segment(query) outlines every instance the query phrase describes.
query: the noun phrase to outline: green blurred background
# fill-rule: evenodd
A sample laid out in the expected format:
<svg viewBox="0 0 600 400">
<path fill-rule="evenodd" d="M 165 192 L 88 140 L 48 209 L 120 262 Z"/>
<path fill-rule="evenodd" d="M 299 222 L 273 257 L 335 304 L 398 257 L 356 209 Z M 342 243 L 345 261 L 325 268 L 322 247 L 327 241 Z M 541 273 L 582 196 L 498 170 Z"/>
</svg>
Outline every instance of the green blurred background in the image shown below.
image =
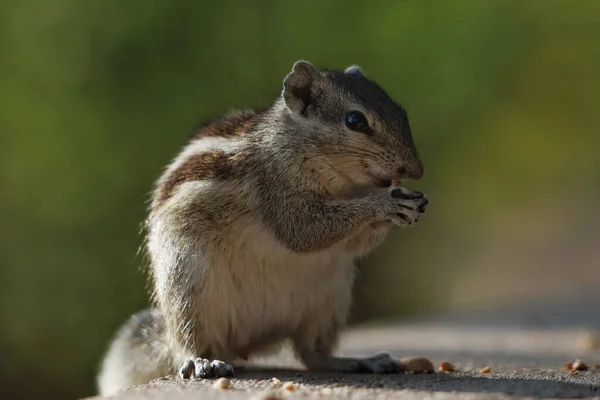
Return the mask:
<svg viewBox="0 0 600 400">
<path fill-rule="evenodd" d="M 138 231 L 154 179 L 182 146 L 197 123 L 235 107 L 261 107 L 271 102 L 295 59 L 307 59 L 321 67 L 343 68 L 356 63 L 408 109 L 417 143 L 426 166 L 424 180 L 411 186 L 426 191 L 432 204 L 418 227 L 398 232 L 362 265 L 353 319 L 354 323 L 382 317 L 403 317 L 557 295 L 600 283 L 599 218 L 596 214 L 600 198 L 600 0 L 476 1 L 224 1 L 2 0 L 0 16 L 0 299 L 0 398 L 74 398 L 95 394 L 94 375 L 110 338 L 127 316 L 147 305 L 145 282 L 136 253 L 141 241 Z"/>
</svg>

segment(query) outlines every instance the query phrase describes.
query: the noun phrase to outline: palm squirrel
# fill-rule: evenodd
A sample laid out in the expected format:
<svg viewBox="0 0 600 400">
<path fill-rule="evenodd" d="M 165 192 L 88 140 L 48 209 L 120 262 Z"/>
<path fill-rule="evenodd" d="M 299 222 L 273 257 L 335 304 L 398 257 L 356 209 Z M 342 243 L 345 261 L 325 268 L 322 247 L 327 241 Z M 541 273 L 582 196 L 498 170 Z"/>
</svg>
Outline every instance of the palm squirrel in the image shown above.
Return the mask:
<svg viewBox="0 0 600 400">
<path fill-rule="evenodd" d="M 406 226 L 415 224 L 429 202 L 422 192 L 411 191 L 394 182 L 423 177 L 423 166 L 415 147 L 406 111 L 356 65 L 341 71 L 318 68 L 300 59 L 285 77 L 280 95 L 267 109 L 256 111 L 235 112 L 201 127 L 157 181 L 145 225 L 146 245 L 155 307 L 132 316 L 118 331 L 105 356 L 97 379 L 100 395 L 109 395 L 132 385 L 146 383 L 155 378 L 176 373 L 183 379 L 232 376 L 234 363 L 289 339 L 299 360 L 309 369 L 348 372 L 395 373 L 402 365 L 384 352 L 368 358 L 344 358 L 333 355 L 338 335 L 347 320 L 355 271 L 354 259 L 367 254 L 383 241 L 393 224 Z"/>
</svg>

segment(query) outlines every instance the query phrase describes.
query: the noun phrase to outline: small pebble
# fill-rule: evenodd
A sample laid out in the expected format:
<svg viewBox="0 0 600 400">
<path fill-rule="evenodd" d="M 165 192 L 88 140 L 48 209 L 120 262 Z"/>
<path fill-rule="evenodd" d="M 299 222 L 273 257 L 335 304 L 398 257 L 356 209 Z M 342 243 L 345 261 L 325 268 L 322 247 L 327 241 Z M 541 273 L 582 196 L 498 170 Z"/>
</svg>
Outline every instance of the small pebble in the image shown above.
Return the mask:
<svg viewBox="0 0 600 400">
<path fill-rule="evenodd" d="M 483 368 L 478 372 L 481 374 L 487 374 L 492 372 L 492 368 L 489 366 L 487 366 Z"/>
<path fill-rule="evenodd" d="M 455 368 L 453 364 L 448 361 L 444 361 L 440 363 L 439 368 L 438 368 L 440 372 L 455 372 Z"/>
<path fill-rule="evenodd" d="M 213 385 L 215 388 L 226 389 L 230 387 L 231 383 L 229 379 L 224 377 L 222 377 L 218 379 Z"/>
</svg>

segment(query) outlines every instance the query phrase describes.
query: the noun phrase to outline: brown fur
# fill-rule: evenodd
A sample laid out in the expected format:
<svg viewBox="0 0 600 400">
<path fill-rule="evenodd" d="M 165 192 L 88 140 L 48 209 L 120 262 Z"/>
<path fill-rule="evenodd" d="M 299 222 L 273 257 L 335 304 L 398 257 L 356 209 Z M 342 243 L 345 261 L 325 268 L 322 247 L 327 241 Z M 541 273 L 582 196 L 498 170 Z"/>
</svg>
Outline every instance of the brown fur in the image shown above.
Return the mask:
<svg viewBox="0 0 600 400">
<path fill-rule="evenodd" d="M 152 209 L 158 208 L 171 198 L 179 186 L 187 182 L 196 181 L 209 178 L 228 179 L 232 176 L 235 166 L 241 164 L 242 155 L 232 156 L 220 151 L 215 151 L 208 153 L 198 154 L 188 159 L 175 170 L 170 173 L 156 189 Z M 254 127 L 262 121 L 264 117 L 262 112 L 242 111 L 221 118 L 198 129 L 192 138 L 191 142 L 211 137 L 217 137 L 230 138 L 250 133 Z"/>
<path fill-rule="evenodd" d="M 209 178 L 216 178 L 224 180 L 230 178 L 237 162 L 239 166 L 239 157 L 230 156 L 221 151 L 214 151 L 209 153 L 201 153 L 189 158 L 167 177 L 163 184 L 158 187 L 156 196 L 152 206 L 155 210 L 165 203 L 175 192 L 179 186 L 187 182 L 196 181 Z"/>
<path fill-rule="evenodd" d="M 198 129 L 191 140 L 196 140 L 207 137 L 232 137 L 245 134 L 251 131 L 257 124 L 261 122 L 264 117 L 263 112 L 245 111 L 241 111 L 221 118 Z"/>
<path fill-rule="evenodd" d="M 113 342 L 99 377 L 100 394 L 108 395 L 119 389 L 179 370 L 181 377 L 225 376 L 236 356 L 248 357 L 289 338 L 297 355 L 307 368 L 351 372 L 395 373 L 399 371 L 399 363 L 386 354 L 367 358 L 341 358 L 333 355 L 339 332 L 345 324 L 350 307 L 355 270 L 354 260 L 367 254 L 383 241 L 393 224 L 404 226 L 415 224 L 428 202 L 424 196 L 396 186 L 381 188 L 379 183 L 397 179 L 420 179 L 422 168 L 404 110 L 355 67 L 348 72 L 320 71 L 307 62 L 297 62 L 284 81 L 282 95 L 264 112 L 241 112 L 227 116 L 200 129 L 158 180 L 147 222 L 146 242 L 156 309 L 125 325 Z M 347 112 L 364 112 L 372 129 L 369 136 L 346 127 Z M 205 364 L 200 358 L 211 358 L 215 363 Z M 146 336 L 135 333 L 143 329 L 150 331 Z"/>
</svg>

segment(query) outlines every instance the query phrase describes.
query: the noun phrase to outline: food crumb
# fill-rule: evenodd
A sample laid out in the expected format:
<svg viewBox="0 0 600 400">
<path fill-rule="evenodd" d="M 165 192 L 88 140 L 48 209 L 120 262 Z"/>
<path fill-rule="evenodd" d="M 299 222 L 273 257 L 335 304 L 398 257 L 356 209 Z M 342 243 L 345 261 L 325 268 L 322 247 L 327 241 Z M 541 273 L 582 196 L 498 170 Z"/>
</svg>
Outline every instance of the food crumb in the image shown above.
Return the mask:
<svg viewBox="0 0 600 400">
<path fill-rule="evenodd" d="M 565 363 L 565 369 L 568 370 L 572 370 L 573 368 L 573 362 L 571 361 L 567 361 L 569 362 Z"/>
<path fill-rule="evenodd" d="M 292 382 L 287 382 L 283 385 L 283 389 L 290 391 L 292 391 L 296 390 L 297 386 L 298 385 Z"/>
<path fill-rule="evenodd" d="M 453 364 L 448 361 L 444 361 L 440 363 L 439 367 L 439 371 L 442 372 L 455 372 L 455 368 Z"/>
<path fill-rule="evenodd" d="M 588 370 L 590 368 L 584 362 L 578 359 L 574 362 L 573 361 L 572 368 L 573 370 L 584 371 Z"/>
<path fill-rule="evenodd" d="M 224 377 L 221 377 L 215 382 L 213 386 L 217 388 L 224 389 L 226 389 L 230 387 L 231 383 L 229 379 Z"/>
<path fill-rule="evenodd" d="M 478 372 L 481 374 L 487 374 L 492 372 L 492 368 L 489 366 L 487 366 L 483 368 Z"/>
</svg>

